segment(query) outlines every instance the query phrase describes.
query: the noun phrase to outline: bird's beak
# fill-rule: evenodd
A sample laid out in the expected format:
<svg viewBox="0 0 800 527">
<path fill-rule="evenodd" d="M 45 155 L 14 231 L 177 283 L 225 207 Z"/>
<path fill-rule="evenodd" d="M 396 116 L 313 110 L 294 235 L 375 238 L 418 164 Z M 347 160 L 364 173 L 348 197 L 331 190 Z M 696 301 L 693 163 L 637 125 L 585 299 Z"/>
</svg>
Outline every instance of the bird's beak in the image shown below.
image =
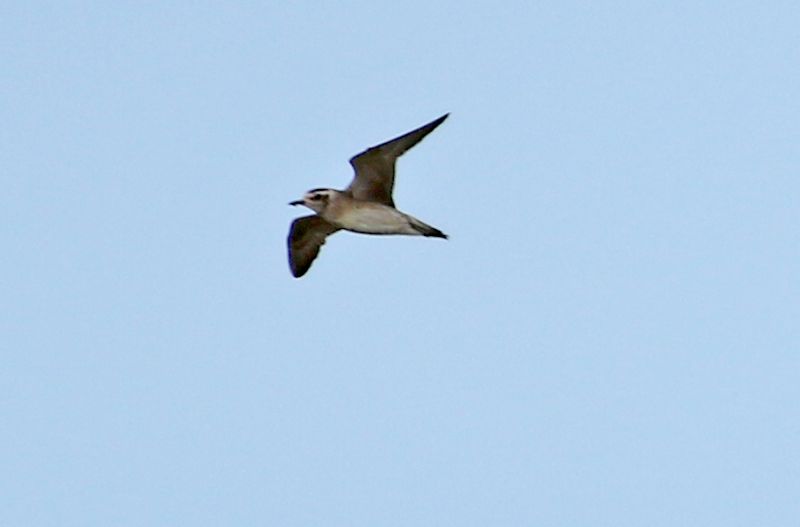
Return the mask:
<svg viewBox="0 0 800 527">
<path fill-rule="evenodd" d="M 289 203 L 289 205 L 294 206 L 301 205 L 305 204 L 303 200 L 297 200 Z"/>
</svg>

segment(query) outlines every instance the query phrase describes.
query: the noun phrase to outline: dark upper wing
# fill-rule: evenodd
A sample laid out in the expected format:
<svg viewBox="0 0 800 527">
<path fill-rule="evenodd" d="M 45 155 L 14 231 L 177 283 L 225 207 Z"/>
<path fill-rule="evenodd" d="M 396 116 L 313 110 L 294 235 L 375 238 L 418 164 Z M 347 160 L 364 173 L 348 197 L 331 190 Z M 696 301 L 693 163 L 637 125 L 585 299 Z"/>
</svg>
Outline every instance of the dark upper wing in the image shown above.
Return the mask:
<svg viewBox="0 0 800 527">
<path fill-rule="evenodd" d="M 325 243 L 325 238 L 340 229 L 316 214 L 295 219 L 292 223 L 287 241 L 290 268 L 294 277 L 299 278 L 305 274 L 318 254 L 321 246 Z"/>
<path fill-rule="evenodd" d="M 355 171 L 355 177 L 346 190 L 355 198 L 364 200 L 373 201 L 388 205 L 394 206 L 392 195 L 396 159 L 406 151 L 418 143 L 444 121 L 450 114 L 445 114 L 439 118 L 415 130 L 377 146 L 368 149 L 349 160 Z"/>
</svg>

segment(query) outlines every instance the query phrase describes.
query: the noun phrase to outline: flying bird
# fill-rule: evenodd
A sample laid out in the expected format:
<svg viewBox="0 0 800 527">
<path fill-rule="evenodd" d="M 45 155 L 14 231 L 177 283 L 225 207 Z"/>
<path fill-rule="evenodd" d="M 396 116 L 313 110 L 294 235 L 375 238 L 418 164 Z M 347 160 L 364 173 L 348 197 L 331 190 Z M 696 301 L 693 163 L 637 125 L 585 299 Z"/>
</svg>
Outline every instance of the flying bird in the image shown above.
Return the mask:
<svg viewBox="0 0 800 527">
<path fill-rule="evenodd" d="M 346 230 L 358 233 L 380 235 L 417 235 L 447 239 L 447 235 L 438 229 L 396 209 L 392 196 L 396 159 L 419 142 L 443 122 L 450 114 L 445 114 L 432 122 L 389 141 L 367 149 L 349 160 L 356 174 L 349 186 L 344 190 L 318 188 L 308 191 L 301 200 L 292 201 L 290 205 L 304 205 L 316 213 L 298 218 L 292 222 L 287 240 L 290 269 L 294 277 L 298 278 L 306 274 L 327 237 L 340 230 Z"/>
</svg>

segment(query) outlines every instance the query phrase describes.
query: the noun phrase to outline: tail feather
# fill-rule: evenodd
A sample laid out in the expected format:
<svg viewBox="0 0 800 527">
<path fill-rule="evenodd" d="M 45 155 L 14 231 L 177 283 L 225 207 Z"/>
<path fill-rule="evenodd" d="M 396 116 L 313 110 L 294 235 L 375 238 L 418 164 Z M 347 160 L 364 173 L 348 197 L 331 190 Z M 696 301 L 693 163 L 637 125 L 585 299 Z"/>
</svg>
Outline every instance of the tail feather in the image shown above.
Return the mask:
<svg viewBox="0 0 800 527">
<path fill-rule="evenodd" d="M 422 235 L 426 237 L 435 237 L 439 238 L 448 239 L 448 236 L 440 230 L 412 217 L 409 216 L 409 222 L 413 229 L 420 233 Z"/>
</svg>

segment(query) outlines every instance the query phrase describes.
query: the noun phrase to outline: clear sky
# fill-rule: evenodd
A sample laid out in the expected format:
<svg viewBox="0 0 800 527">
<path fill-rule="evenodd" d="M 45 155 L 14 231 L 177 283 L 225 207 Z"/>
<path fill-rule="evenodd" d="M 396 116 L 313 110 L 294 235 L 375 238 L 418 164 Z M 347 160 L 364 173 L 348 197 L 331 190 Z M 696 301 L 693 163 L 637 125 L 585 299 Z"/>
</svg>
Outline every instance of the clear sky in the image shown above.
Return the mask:
<svg viewBox="0 0 800 527">
<path fill-rule="evenodd" d="M 0 526 L 209 526 L 797 526 L 800 510 L 800 8 L 796 1 L 546 2 L 4 2 L 0 10 L 0 331 Z M 314 187 L 344 188 L 351 179 L 349 156 L 449 112 L 452 117 L 398 162 L 397 206 L 448 233 L 451 240 L 335 234 L 305 278 L 291 278 L 284 253 L 288 224 L 303 211 L 286 205 Z"/>
</svg>

